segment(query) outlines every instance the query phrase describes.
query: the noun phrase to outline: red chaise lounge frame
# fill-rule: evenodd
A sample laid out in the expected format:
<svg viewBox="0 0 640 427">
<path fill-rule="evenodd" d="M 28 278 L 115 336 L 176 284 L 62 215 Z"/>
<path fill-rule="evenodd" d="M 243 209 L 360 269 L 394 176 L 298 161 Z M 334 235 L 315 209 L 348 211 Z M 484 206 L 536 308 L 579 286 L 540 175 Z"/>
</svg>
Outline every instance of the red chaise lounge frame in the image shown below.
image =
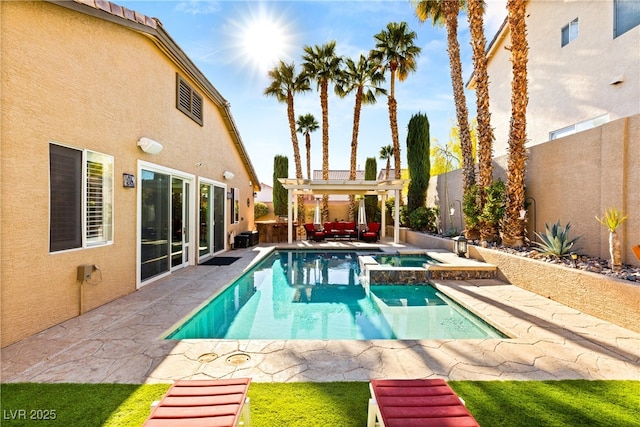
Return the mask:
<svg viewBox="0 0 640 427">
<path fill-rule="evenodd" d="M 383 427 L 402 427 L 425 426 L 454 427 L 479 427 L 478 423 L 464 405 L 462 401 L 443 379 L 382 379 L 370 381 L 371 395 L 368 412 L 368 427 L 379 425 Z M 375 424 L 377 418 L 380 424 Z"/>
<path fill-rule="evenodd" d="M 177 380 L 169 389 L 162 399 L 153 408 L 143 427 L 198 427 L 202 426 L 221 427 L 250 426 L 250 409 L 247 394 L 251 378 L 238 378 L 236 379 L 208 380 Z"/>
</svg>

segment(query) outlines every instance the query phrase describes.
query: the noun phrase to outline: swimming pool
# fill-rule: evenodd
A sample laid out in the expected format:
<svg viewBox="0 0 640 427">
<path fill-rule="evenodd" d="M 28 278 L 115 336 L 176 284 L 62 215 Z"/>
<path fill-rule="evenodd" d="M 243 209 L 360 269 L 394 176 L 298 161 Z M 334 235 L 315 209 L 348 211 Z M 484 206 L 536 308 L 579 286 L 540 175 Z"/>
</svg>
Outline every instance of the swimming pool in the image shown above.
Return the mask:
<svg viewBox="0 0 640 427">
<path fill-rule="evenodd" d="M 353 252 L 275 251 L 256 265 L 169 334 L 166 339 L 200 339 L 207 338 L 230 339 L 342 339 L 353 340 L 376 339 L 436 339 L 504 337 L 498 331 L 444 296 L 431 286 L 372 285 L 368 294 L 360 282 L 357 254 Z"/>
<path fill-rule="evenodd" d="M 400 267 L 421 267 L 425 264 L 440 264 L 441 262 L 425 254 L 395 254 L 391 255 L 376 255 L 372 258 L 381 265 L 384 265 Z"/>
</svg>

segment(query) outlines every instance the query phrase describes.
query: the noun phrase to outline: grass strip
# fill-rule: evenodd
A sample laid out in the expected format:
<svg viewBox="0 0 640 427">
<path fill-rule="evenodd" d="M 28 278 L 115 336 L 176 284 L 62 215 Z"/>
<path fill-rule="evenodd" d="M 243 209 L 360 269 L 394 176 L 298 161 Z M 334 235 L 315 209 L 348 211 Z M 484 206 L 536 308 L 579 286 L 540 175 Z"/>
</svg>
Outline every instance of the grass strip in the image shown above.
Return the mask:
<svg viewBox="0 0 640 427">
<path fill-rule="evenodd" d="M 568 380 L 564 381 L 449 381 L 450 386 L 466 401 L 466 405 L 481 425 L 498 427 L 503 426 L 537 427 L 568 426 L 619 426 L 640 427 L 640 381 L 603 381 Z M 3 427 L 55 425 L 81 427 L 112 426 L 140 426 L 149 414 L 151 401 L 160 399 L 170 384 L 139 385 L 123 384 L 58 384 L 18 383 L 0 385 L 0 421 Z M 369 387 L 365 382 L 295 383 L 252 383 L 250 388 L 252 427 L 289 426 L 366 426 Z"/>
</svg>

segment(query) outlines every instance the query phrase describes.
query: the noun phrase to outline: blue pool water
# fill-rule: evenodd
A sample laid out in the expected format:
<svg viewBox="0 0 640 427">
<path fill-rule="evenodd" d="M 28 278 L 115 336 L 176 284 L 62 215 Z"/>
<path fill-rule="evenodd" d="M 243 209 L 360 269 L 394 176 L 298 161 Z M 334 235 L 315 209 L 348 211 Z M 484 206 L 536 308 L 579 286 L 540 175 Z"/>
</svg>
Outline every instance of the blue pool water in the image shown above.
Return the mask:
<svg viewBox="0 0 640 427">
<path fill-rule="evenodd" d="M 437 339 L 503 337 L 499 332 L 448 299 L 431 286 L 378 285 L 371 286 L 369 295 L 359 281 L 357 254 L 350 252 L 276 251 L 260 262 L 171 333 L 166 339 L 216 338 L 225 339 L 341 339 L 353 340 L 374 339 Z"/>
<path fill-rule="evenodd" d="M 425 264 L 440 264 L 439 261 L 425 254 L 399 254 L 397 255 L 376 255 L 372 257 L 380 264 L 384 265 L 400 267 L 421 267 Z"/>
</svg>

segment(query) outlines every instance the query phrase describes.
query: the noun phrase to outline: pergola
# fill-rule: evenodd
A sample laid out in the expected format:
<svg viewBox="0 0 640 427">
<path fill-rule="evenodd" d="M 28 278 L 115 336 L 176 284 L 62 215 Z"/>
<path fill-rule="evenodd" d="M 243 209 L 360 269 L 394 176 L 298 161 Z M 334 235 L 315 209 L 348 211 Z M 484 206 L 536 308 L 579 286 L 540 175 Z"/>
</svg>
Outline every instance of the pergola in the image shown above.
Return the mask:
<svg viewBox="0 0 640 427">
<path fill-rule="evenodd" d="M 399 202 L 405 181 L 400 179 L 386 180 L 319 180 L 297 179 L 279 178 L 278 180 L 284 188 L 288 190 L 288 243 L 293 243 L 293 222 L 297 220 L 297 198 L 292 197 L 295 195 L 336 195 L 340 194 L 345 195 L 371 195 L 380 196 L 382 200 L 383 212 L 381 223 L 381 237 L 385 237 L 386 233 L 386 227 L 384 209 L 386 199 L 392 191 L 395 198 L 394 221 L 394 243 L 398 243 L 399 229 Z M 294 221 L 290 221 L 293 213 Z"/>
</svg>

